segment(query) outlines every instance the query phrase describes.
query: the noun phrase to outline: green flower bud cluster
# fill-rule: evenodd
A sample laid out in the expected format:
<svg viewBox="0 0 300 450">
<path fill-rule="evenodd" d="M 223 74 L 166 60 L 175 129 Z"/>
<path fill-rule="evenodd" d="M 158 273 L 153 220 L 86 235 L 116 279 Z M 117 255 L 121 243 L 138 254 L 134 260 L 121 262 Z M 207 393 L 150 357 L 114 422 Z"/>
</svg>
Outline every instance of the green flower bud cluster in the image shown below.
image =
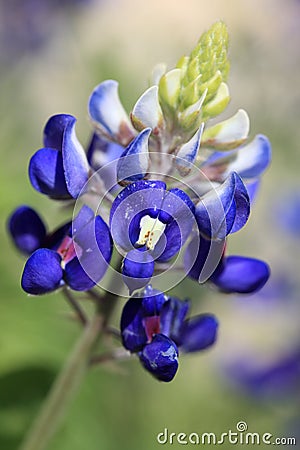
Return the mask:
<svg viewBox="0 0 300 450">
<path fill-rule="evenodd" d="M 229 62 L 227 58 L 228 48 L 228 33 L 227 28 L 224 23 L 218 22 L 201 36 L 196 46 L 189 56 L 183 56 L 178 62 L 176 68 L 166 73 L 160 78 L 158 91 L 159 99 L 164 115 L 169 122 L 187 132 L 193 132 L 201 123 L 221 113 L 226 107 L 230 98 L 228 88 L 225 82 L 227 78 L 229 70 Z"/>
</svg>

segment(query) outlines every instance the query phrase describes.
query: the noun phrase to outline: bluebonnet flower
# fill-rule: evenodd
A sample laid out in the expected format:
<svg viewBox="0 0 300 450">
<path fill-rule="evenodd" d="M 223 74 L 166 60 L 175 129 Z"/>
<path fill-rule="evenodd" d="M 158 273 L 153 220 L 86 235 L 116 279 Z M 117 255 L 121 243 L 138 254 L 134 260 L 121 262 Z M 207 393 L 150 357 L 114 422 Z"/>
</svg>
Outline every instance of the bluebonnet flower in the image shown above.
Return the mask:
<svg viewBox="0 0 300 450">
<path fill-rule="evenodd" d="M 160 381 L 168 382 L 172 380 L 177 372 L 179 352 L 188 353 L 201 351 L 209 347 L 215 342 L 218 325 L 216 318 L 210 314 L 203 314 L 186 319 L 189 308 L 188 300 L 182 301 L 173 297 L 168 297 L 161 292 L 154 290 L 151 286 L 147 286 L 140 297 L 130 298 L 124 307 L 121 319 L 121 333 L 124 347 L 132 353 L 136 353 L 145 369 Z"/>
<path fill-rule="evenodd" d="M 44 131 L 44 147 L 39 150 L 32 156 L 29 166 L 29 176 L 31 183 L 36 190 L 53 198 L 77 198 L 88 180 L 89 176 L 89 166 L 85 152 L 78 140 L 75 133 L 75 126 L 76 120 L 73 116 L 65 114 L 60 114 L 51 117 L 45 126 Z"/>
<path fill-rule="evenodd" d="M 250 206 L 256 195 L 261 176 L 268 166 L 271 158 L 271 148 L 269 140 L 263 135 L 256 136 L 252 142 L 247 143 L 249 128 L 249 119 L 246 111 L 240 110 L 231 118 L 210 127 L 203 123 L 183 129 L 173 117 L 177 114 L 183 120 L 197 116 L 203 117 L 205 108 L 205 91 L 199 101 L 180 112 L 171 114 L 167 111 L 162 91 L 170 83 L 169 89 L 178 74 L 172 71 L 167 73 L 161 72 L 155 84 L 142 95 L 135 105 L 130 117 L 133 125 L 140 133 L 128 143 L 128 137 L 133 135 L 132 127 L 118 96 L 118 84 L 111 79 L 94 88 L 89 104 L 89 111 L 96 130 L 104 138 L 127 145 L 122 154 L 117 165 L 117 182 L 122 185 L 131 185 L 164 174 L 163 180 L 168 182 L 172 190 L 172 177 L 176 178 L 176 171 L 183 180 L 182 186 L 194 203 L 194 216 L 197 222 L 198 244 L 194 238 L 188 252 L 193 255 L 187 258 L 189 262 L 187 273 L 194 265 L 203 266 L 208 254 L 199 249 L 199 243 L 204 239 L 222 241 L 230 234 L 239 231 L 247 222 L 250 212 Z M 269 267 L 257 259 L 237 257 L 222 258 L 222 264 L 218 264 L 221 257 L 220 251 L 216 251 L 214 256 L 207 265 L 210 279 L 219 284 L 222 290 L 230 292 L 250 292 L 260 289 L 269 278 Z M 122 241 L 116 242 L 131 258 L 131 262 L 124 262 L 125 282 L 130 285 L 130 276 L 136 278 L 129 290 L 140 288 L 148 282 L 155 269 L 150 255 L 132 248 L 139 240 L 129 238 L 127 221 L 119 217 L 120 223 L 115 222 L 115 229 L 124 227 Z M 224 286 L 224 277 L 228 278 L 236 271 L 237 279 L 241 278 L 244 270 L 246 279 L 239 286 L 232 280 L 232 286 Z M 139 202 L 133 200 L 127 206 L 139 213 Z M 106 112 L 114 104 L 113 118 Z M 143 229 L 135 223 L 137 237 Z M 210 243 L 211 248 L 216 248 L 218 244 Z M 151 221 L 146 225 L 151 229 Z M 161 228 L 160 237 L 165 231 Z M 195 228 L 195 222 L 189 229 Z M 170 135 L 170 127 L 174 131 Z M 131 212 L 130 219 L 135 215 Z M 200 279 L 198 274 L 194 278 Z"/>
<path fill-rule="evenodd" d="M 190 234 L 194 223 L 194 206 L 187 194 L 178 188 L 167 190 L 166 184 L 161 181 L 154 181 L 140 180 L 130 184 L 119 193 L 112 205 L 110 216 L 110 227 L 115 244 L 127 253 L 124 260 L 123 269 L 124 280 L 131 292 L 146 285 L 152 277 L 154 270 L 154 262 L 167 262 L 181 249 Z"/>
<path fill-rule="evenodd" d="M 29 256 L 24 268 L 21 284 L 23 289 L 29 294 L 40 295 L 53 291 L 66 284 L 75 290 L 89 290 L 103 277 L 111 258 L 112 252 L 112 241 L 108 227 L 100 216 L 95 217 L 93 211 L 86 206 L 82 208 L 72 223 L 68 222 L 50 234 L 46 234 L 46 228 L 42 220 L 34 210 L 27 206 L 20 206 L 10 217 L 8 226 L 13 239 L 18 249 Z"/>
<path fill-rule="evenodd" d="M 226 240 L 212 241 L 201 236 L 199 246 L 195 246 L 195 238 L 190 242 L 185 254 L 185 266 L 189 277 L 201 283 L 207 281 L 212 284 L 224 293 L 241 293 L 246 294 L 255 292 L 262 288 L 268 280 L 270 275 L 270 270 L 268 264 L 258 259 L 247 257 L 234 255 L 226 256 L 225 252 L 226 246 Z"/>
<path fill-rule="evenodd" d="M 255 259 L 236 256 L 224 257 L 224 244 L 229 234 L 239 231 L 248 221 L 250 209 L 260 177 L 270 162 L 271 147 L 268 139 L 261 134 L 248 144 L 249 118 L 245 110 L 240 110 L 231 118 L 210 126 L 209 121 L 224 110 L 230 100 L 226 79 L 228 71 L 227 50 L 228 35 L 224 24 L 218 23 L 202 36 L 192 53 L 179 61 L 176 68 L 168 72 L 161 65 L 155 72 L 152 85 L 138 99 L 129 117 L 122 105 L 118 93 L 118 82 L 108 79 L 96 87 L 89 98 L 88 109 L 93 128 L 91 141 L 87 153 L 76 138 L 75 127 L 76 119 L 72 115 L 60 114 L 51 117 L 44 128 L 44 146 L 32 156 L 29 166 L 30 182 L 36 190 L 54 199 L 81 199 L 90 205 L 92 194 L 100 204 L 103 197 L 107 200 L 101 207 L 101 214 L 109 218 L 110 232 L 115 245 L 123 257 L 122 274 L 130 293 L 147 285 L 162 267 L 172 263 L 186 243 L 185 270 L 188 275 L 201 283 L 208 280 L 224 292 L 252 292 L 261 288 L 269 278 L 269 267 L 263 262 Z M 74 264 L 73 260 L 66 264 L 65 274 L 57 270 L 57 286 Z M 28 273 L 33 254 L 24 270 Z M 109 261 L 111 249 L 104 259 Z M 77 239 L 70 233 L 69 239 Z"/>
</svg>

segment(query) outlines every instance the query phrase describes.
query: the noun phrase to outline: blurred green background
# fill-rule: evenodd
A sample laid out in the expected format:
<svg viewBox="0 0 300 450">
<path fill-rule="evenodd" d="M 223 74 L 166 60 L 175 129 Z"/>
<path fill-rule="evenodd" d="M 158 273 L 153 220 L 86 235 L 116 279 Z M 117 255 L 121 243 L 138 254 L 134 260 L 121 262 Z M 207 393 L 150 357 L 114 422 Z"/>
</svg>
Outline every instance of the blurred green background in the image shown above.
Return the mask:
<svg viewBox="0 0 300 450">
<path fill-rule="evenodd" d="M 62 222 L 64 214 L 58 205 L 37 193 L 31 188 L 27 176 L 28 158 L 42 145 L 42 128 L 50 115 L 63 112 L 73 114 L 78 118 L 77 133 L 82 143 L 88 142 L 90 129 L 87 117 L 87 99 L 94 86 L 108 77 L 120 82 L 120 95 L 128 112 L 147 85 L 148 77 L 154 65 L 166 61 L 170 69 L 182 55 L 190 52 L 202 32 L 218 19 L 224 20 L 229 27 L 231 71 L 229 81 L 232 98 L 226 117 L 240 108 L 245 108 L 251 118 L 251 137 L 261 131 L 271 139 L 274 155 L 272 167 L 263 178 L 260 194 L 249 223 L 243 231 L 230 239 L 229 251 L 266 259 L 276 275 L 283 270 L 297 280 L 299 268 L 299 242 L 281 232 L 270 214 L 272 206 L 284 191 L 300 188 L 299 176 L 300 106 L 299 72 L 300 66 L 299 41 L 300 2 L 293 0 L 226 0 L 187 0 L 181 2 L 154 0 L 144 3 L 137 0 L 95 0 L 52 17 L 50 37 L 41 46 L 33 50 L 24 49 L 11 55 L 5 36 L 5 23 L 1 23 L 0 89 L 1 195 L 0 323 L 0 450 L 16 449 L 79 333 L 79 326 L 67 318 L 68 307 L 60 293 L 39 298 L 27 297 L 20 288 L 20 276 L 24 261 L 14 248 L 6 233 L 6 221 L 12 210 L 21 203 L 37 207 L 51 228 Z M 223 371 L 223 362 L 242 355 L 250 355 L 259 361 L 272 360 L 274 355 L 288 350 L 299 338 L 299 305 L 285 298 L 271 306 L 251 305 L 252 297 L 238 298 L 224 296 L 185 280 L 176 292 L 183 297 L 191 296 L 195 312 L 214 312 L 220 320 L 219 343 L 209 352 L 180 359 L 180 371 L 172 383 L 162 384 L 151 378 L 134 359 L 118 365 L 108 365 L 91 370 L 70 409 L 61 429 L 50 445 L 49 450 L 153 449 L 159 446 L 155 436 L 165 428 L 172 432 L 226 432 L 242 420 L 248 423 L 249 431 L 269 432 L 277 436 L 291 435 L 292 423 L 299 429 L 299 391 L 295 396 L 272 399 L 253 398 L 237 386 Z M 120 311 L 117 311 L 114 319 L 117 324 Z M 174 443 L 171 448 L 182 448 Z"/>
</svg>

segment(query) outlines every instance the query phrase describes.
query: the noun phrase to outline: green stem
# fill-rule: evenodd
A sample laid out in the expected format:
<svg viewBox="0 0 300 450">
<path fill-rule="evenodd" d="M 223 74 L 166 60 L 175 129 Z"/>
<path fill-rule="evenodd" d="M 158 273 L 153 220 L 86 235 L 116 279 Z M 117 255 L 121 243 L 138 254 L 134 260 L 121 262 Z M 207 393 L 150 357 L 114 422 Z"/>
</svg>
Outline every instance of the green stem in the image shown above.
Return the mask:
<svg viewBox="0 0 300 450">
<path fill-rule="evenodd" d="M 83 325 L 85 326 L 88 322 L 88 320 L 84 312 L 81 307 L 77 301 L 70 292 L 68 287 L 65 287 L 63 292 L 64 292 L 65 297 L 69 303 L 72 308 L 73 308 L 75 312 L 77 317 L 82 324 Z"/>
<path fill-rule="evenodd" d="M 52 436 L 56 433 L 64 416 L 66 410 L 75 395 L 80 384 L 88 368 L 92 349 L 101 335 L 105 332 L 109 321 L 117 301 L 119 298 L 108 289 L 103 298 L 101 300 L 97 295 L 97 308 L 95 316 L 89 322 L 84 315 L 81 319 L 85 326 L 81 335 L 60 373 L 54 383 L 46 399 L 38 416 L 33 424 L 19 450 L 42 450 L 46 449 Z M 67 300 L 71 300 L 71 305 L 76 308 L 77 313 L 81 313 L 76 302 L 69 295 Z M 113 275 L 110 281 L 110 286 L 115 286 L 116 282 Z M 121 256 L 117 261 L 117 268 L 119 268 L 121 263 Z"/>
<path fill-rule="evenodd" d="M 39 415 L 33 425 L 19 450 L 41 450 L 46 448 L 51 438 L 54 434 L 59 426 L 64 415 L 65 411 L 75 394 L 79 385 L 83 378 L 87 369 L 91 350 L 97 339 L 104 322 L 103 318 L 97 314 L 86 326 L 64 366 L 54 383 L 44 404 Z"/>
</svg>

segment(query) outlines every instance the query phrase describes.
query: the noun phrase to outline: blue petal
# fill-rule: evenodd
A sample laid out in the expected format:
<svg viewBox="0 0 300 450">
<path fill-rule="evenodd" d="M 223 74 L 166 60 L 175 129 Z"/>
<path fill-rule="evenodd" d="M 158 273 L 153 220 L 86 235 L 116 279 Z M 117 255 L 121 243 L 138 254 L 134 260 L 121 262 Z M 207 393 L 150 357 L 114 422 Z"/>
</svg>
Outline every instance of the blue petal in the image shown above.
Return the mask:
<svg viewBox="0 0 300 450">
<path fill-rule="evenodd" d="M 170 298 L 163 306 L 161 310 L 160 317 L 160 329 L 162 334 L 171 338 L 177 344 L 180 342 L 181 328 L 186 315 L 189 309 L 189 304 L 188 300 L 182 301 L 176 298 Z"/>
<path fill-rule="evenodd" d="M 195 224 L 194 212 L 195 208 L 194 205 L 187 194 L 183 191 L 177 188 L 166 191 L 165 197 L 161 206 L 161 211 L 159 214 L 159 219 L 167 223 L 164 233 L 166 238 L 165 248 L 156 259 L 161 262 L 167 261 L 175 255 L 185 243 L 191 232 Z M 159 244 L 156 252 L 156 254 L 159 250 Z"/>
<path fill-rule="evenodd" d="M 55 198 L 69 198 L 70 196 L 66 185 L 63 164 L 63 160 L 61 151 L 49 148 L 44 148 L 37 151 L 31 158 L 29 166 L 29 176 L 32 186 L 39 192 Z"/>
<path fill-rule="evenodd" d="M 241 179 L 236 173 L 232 173 L 220 186 L 215 189 L 208 192 L 200 201 L 196 206 L 195 214 L 200 232 L 205 236 L 209 238 L 222 240 L 231 232 L 236 232 L 244 226 L 248 219 L 250 212 L 250 200 L 246 189 Z"/>
<path fill-rule="evenodd" d="M 64 166 L 65 179 L 68 191 L 73 198 L 77 198 L 81 192 L 89 177 L 89 167 L 85 153 L 75 134 L 75 127 L 76 119 L 74 118 L 68 122 L 65 128 L 63 138 L 62 146 L 63 168 Z"/>
<path fill-rule="evenodd" d="M 175 158 L 175 164 L 181 176 L 185 176 L 189 174 L 196 159 L 199 150 L 201 138 L 204 126 L 204 122 L 199 129 L 190 140 L 181 147 L 178 152 Z"/>
<path fill-rule="evenodd" d="M 103 167 L 107 164 L 115 160 L 120 158 L 120 157 L 124 151 L 124 147 L 120 145 L 113 142 L 108 141 L 102 138 L 95 133 L 94 133 L 88 146 L 87 155 L 88 162 L 92 166 L 95 171 Z M 116 179 L 116 176 L 113 178 Z"/>
<path fill-rule="evenodd" d="M 61 243 L 63 239 L 67 236 L 71 237 L 72 223 L 73 222 L 67 222 L 55 230 L 51 233 L 47 234 L 43 246 L 52 250 L 57 250 Z"/>
<path fill-rule="evenodd" d="M 98 280 L 98 273 L 93 272 L 88 274 L 77 257 L 75 257 L 66 265 L 64 275 L 64 280 L 73 290 L 80 291 L 85 291 L 90 289 L 94 287 Z"/>
<path fill-rule="evenodd" d="M 29 255 L 42 245 L 46 236 L 46 229 L 44 223 L 36 212 L 31 208 L 25 205 L 17 208 L 10 217 L 8 222 L 8 226 L 10 233 L 17 248 L 22 252 Z"/>
<path fill-rule="evenodd" d="M 151 255 L 147 251 L 143 251 L 134 249 L 128 252 L 124 260 L 122 270 L 123 279 L 129 290 L 129 293 L 132 294 L 136 290 L 141 288 L 147 285 L 151 279 L 154 271 L 154 261 Z"/>
<path fill-rule="evenodd" d="M 233 233 L 238 231 L 247 223 L 250 213 L 250 201 L 249 197 L 248 192 L 244 184 L 239 175 L 234 172 L 232 175 L 235 179 L 235 184 L 234 199 L 236 212 L 234 222 L 232 227 L 229 233 Z"/>
<path fill-rule="evenodd" d="M 166 183 L 159 181 L 150 181 L 142 180 L 130 184 L 120 192 L 112 204 L 110 216 L 110 227 L 115 244 L 126 250 L 130 250 L 133 246 L 129 231 L 131 223 L 135 217 L 137 217 L 135 229 L 136 233 L 139 233 L 139 225 L 141 216 L 138 215 L 143 211 L 148 211 L 149 207 L 153 212 L 158 214 L 161 205 L 165 195 Z M 135 244 L 137 239 L 133 240 Z"/>
<path fill-rule="evenodd" d="M 142 298 L 132 298 L 128 300 L 123 309 L 121 317 L 121 324 L 120 324 L 122 340 L 124 347 L 128 350 L 132 352 L 137 352 L 141 350 L 147 342 L 147 338 L 143 323 L 144 314 L 142 304 Z"/>
<path fill-rule="evenodd" d="M 164 123 L 163 116 L 159 101 L 158 94 L 158 86 L 152 86 L 146 90 L 138 100 L 135 105 L 131 114 L 131 120 L 135 128 L 140 131 L 145 128 L 149 127 L 153 129 L 154 134 L 159 134 L 160 130 L 164 127 Z"/>
<path fill-rule="evenodd" d="M 143 179 L 147 173 L 149 166 L 150 162 L 148 148 L 148 143 L 149 137 L 151 133 L 151 128 L 146 128 L 134 139 L 124 151 L 120 158 L 118 162 L 117 169 L 117 180 L 121 185 L 128 184 L 128 182 L 131 182 Z"/>
<path fill-rule="evenodd" d="M 205 194 L 196 206 L 195 213 L 196 218 L 200 232 L 206 237 L 216 239 L 224 239 L 230 232 L 234 223 L 236 213 L 236 209 L 234 200 L 235 188 L 235 178 L 233 174 L 224 181 L 221 185 Z"/>
<path fill-rule="evenodd" d="M 271 160 L 271 144 L 267 137 L 263 135 L 257 135 L 252 142 L 244 146 L 242 146 L 237 149 L 225 153 L 223 152 L 213 152 L 203 165 L 204 168 L 210 166 L 216 166 L 220 167 L 224 166 L 224 170 L 221 179 L 224 180 L 231 172 L 235 171 L 243 178 L 250 179 L 259 177 L 266 169 L 269 165 Z M 218 180 L 220 180 L 220 172 L 218 169 L 217 174 Z"/>
<path fill-rule="evenodd" d="M 124 147 L 113 142 L 108 141 L 100 137 L 96 134 L 94 134 L 89 145 L 87 155 L 88 161 L 91 167 L 96 171 L 100 169 L 99 175 L 105 186 L 105 187 L 109 192 L 114 193 L 115 191 L 119 192 L 119 186 L 117 183 L 117 168 L 118 160 L 121 156 L 124 151 Z"/>
<path fill-rule="evenodd" d="M 155 289 L 153 289 L 151 285 L 148 285 L 144 290 L 142 294 L 143 299 L 142 303 L 145 315 L 148 316 L 158 316 L 160 313 L 162 307 L 167 300 L 167 298 L 164 294 L 164 293 Z"/>
<path fill-rule="evenodd" d="M 174 377 L 178 368 L 178 351 L 174 342 L 167 337 L 161 334 L 156 334 L 151 343 L 147 344 L 139 355 L 140 360 L 145 369 L 151 373 L 156 378 L 161 381 L 170 382 Z"/>
<path fill-rule="evenodd" d="M 201 283 L 203 283 L 209 279 L 220 263 L 225 247 L 225 241 L 214 241 L 208 240 L 202 237 L 195 236 L 188 245 L 184 257 L 184 264 L 185 270 L 190 277 Z"/>
<path fill-rule="evenodd" d="M 201 314 L 201 315 L 193 317 L 187 320 L 184 324 L 181 331 L 181 343 L 180 348 L 185 352 L 194 352 L 199 351 L 205 349 L 210 346 L 215 342 L 217 336 L 218 322 L 214 316 L 210 314 Z"/>
<path fill-rule="evenodd" d="M 261 175 L 266 169 L 270 163 L 271 159 L 271 146 L 270 142 L 266 136 L 262 135 L 257 135 L 252 142 L 251 142 L 238 150 L 237 156 L 236 160 L 229 164 L 228 168 L 227 173 L 233 171 L 237 172 L 242 178 L 255 178 Z"/>
<path fill-rule="evenodd" d="M 72 289 L 81 291 L 90 289 L 102 279 L 109 265 L 112 253 L 112 241 L 108 227 L 104 221 L 100 216 L 96 216 L 93 220 L 89 220 L 89 216 L 88 207 L 84 207 L 83 217 L 78 222 L 78 226 L 75 233 L 73 228 L 73 238 L 75 243 L 81 250 L 81 256 L 79 254 L 66 265 L 64 278 L 66 282 Z M 79 229 L 79 223 L 83 224 L 85 218 L 88 222 Z"/>
<path fill-rule="evenodd" d="M 239 256 L 231 256 L 224 258 L 223 262 L 211 278 L 211 281 L 222 291 L 228 293 L 236 292 L 237 293 L 252 293 L 262 288 L 267 281 L 270 275 L 270 270 L 268 265 L 264 262 L 257 259 Z"/>
<path fill-rule="evenodd" d="M 63 137 L 65 129 L 69 122 L 73 122 L 74 118 L 73 116 L 66 114 L 59 114 L 51 117 L 46 124 L 44 130 L 44 146 L 50 148 L 56 149 L 61 151 L 62 149 Z"/>
<path fill-rule="evenodd" d="M 42 248 L 35 251 L 26 262 L 23 273 L 21 283 L 23 290 L 32 295 L 41 295 L 56 290 L 61 284 L 63 273 L 61 266 L 61 257 L 55 252 L 51 250 Z"/>
<path fill-rule="evenodd" d="M 127 145 L 131 141 L 135 134 L 128 117 L 120 101 L 118 93 L 118 83 L 113 80 L 106 80 L 97 86 L 91 94 L 88 107 L 90 116 L 98 127 L 100 132 L 103 131 L 106 136 L 116 140 L 123 145 Z"/>
<path fill-rule="evenodd" d="M 82 231 L 84 227 L 91 223 L 90 222 L 94 220 L 95 216 L 95 215 L 92 209 L 86 205 L 84 205 L 79 211 L 75 218 L 74 219 L 72 225 L 72 236 L 75 238 L 77 234 L 78 233 Z"/>
</svg>

